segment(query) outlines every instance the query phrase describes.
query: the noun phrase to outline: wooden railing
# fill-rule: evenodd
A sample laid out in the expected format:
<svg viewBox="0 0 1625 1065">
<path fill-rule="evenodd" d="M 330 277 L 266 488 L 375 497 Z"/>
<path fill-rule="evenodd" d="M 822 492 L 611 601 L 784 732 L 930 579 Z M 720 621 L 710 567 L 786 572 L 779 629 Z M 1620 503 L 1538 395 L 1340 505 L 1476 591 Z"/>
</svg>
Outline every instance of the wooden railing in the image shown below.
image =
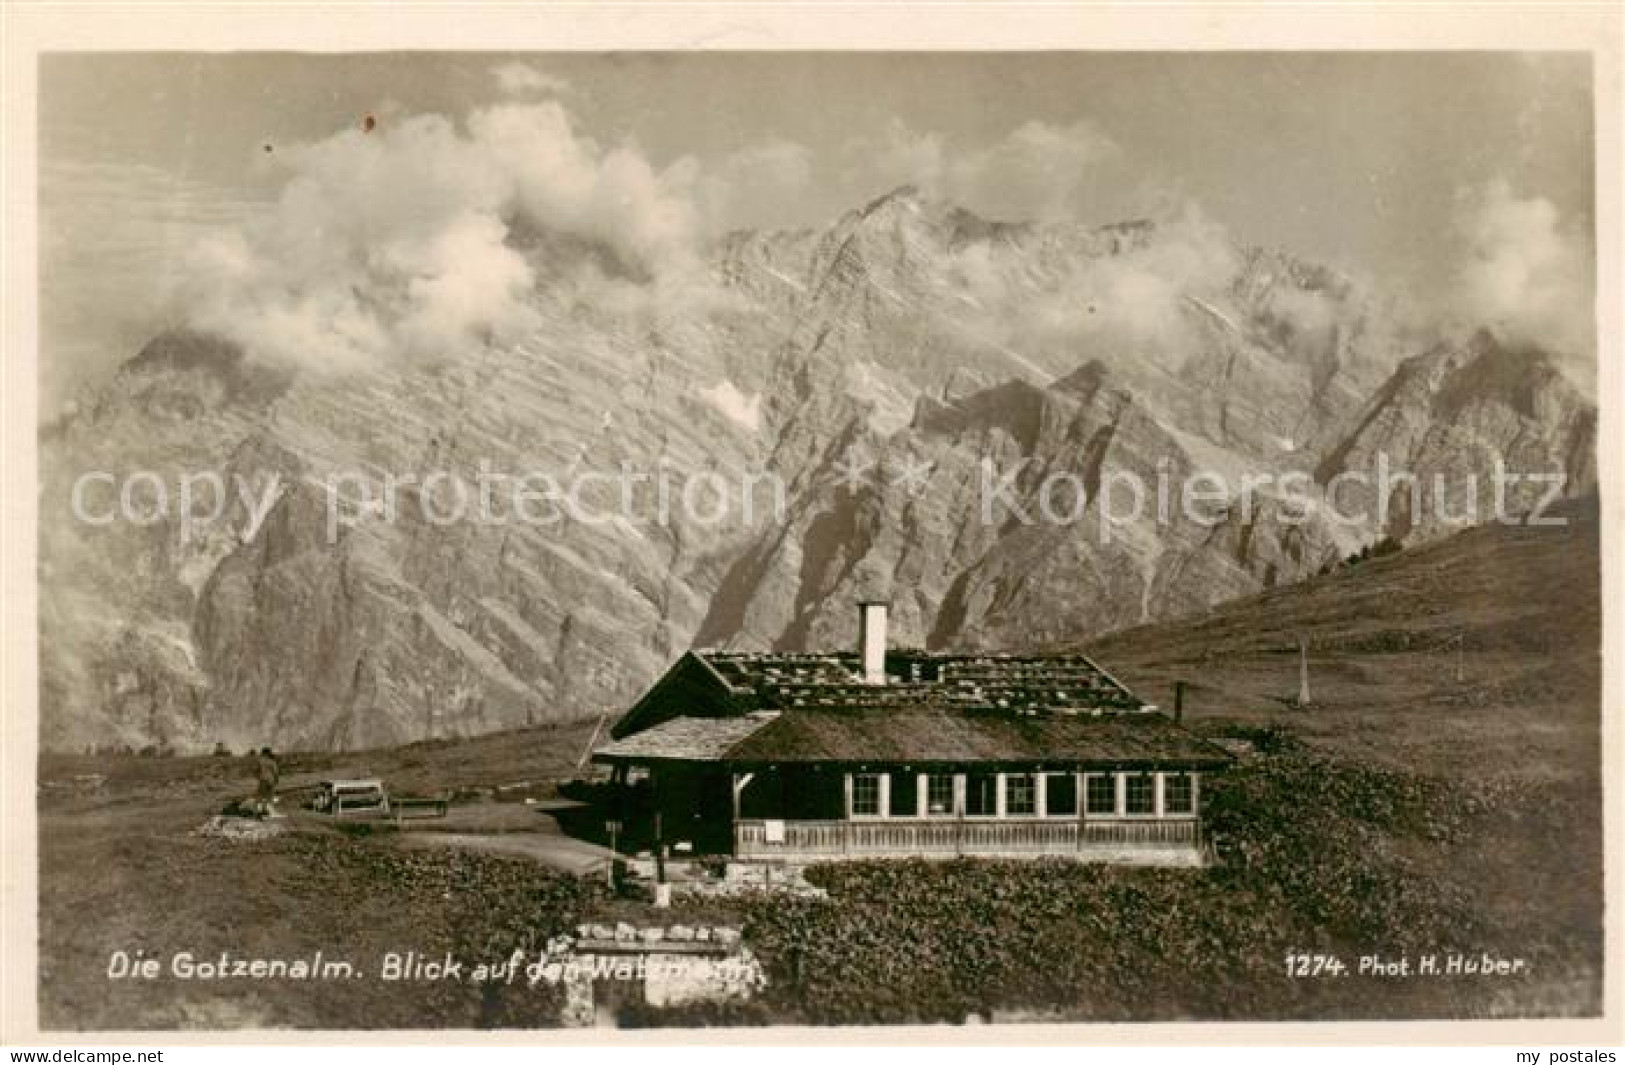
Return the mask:
<svg viewBox="0 0 1625 1065">
<path fill-rule="evenodd" d="M 824 858 L 844 856 L 1069 855 L 1144 850 L 1200 850 L 1200 827 L 1196 819 L 1091 819 L 1082 821 L 1054 818 L 898 819 L 841 821 L 784 821 L 770 842 L 767 822 L 760 819 L 735 823 L 735 854 L 740 857 Z"/>
<path fill-rule="evenodd" d="M 1083 823 L 1082 843 L 1084 847 L 1197 847 L 1201 843 L 1199 822 L 1193 818 L 1180 819 L 1138 820 L 1088 820 Z"/>
</svg>

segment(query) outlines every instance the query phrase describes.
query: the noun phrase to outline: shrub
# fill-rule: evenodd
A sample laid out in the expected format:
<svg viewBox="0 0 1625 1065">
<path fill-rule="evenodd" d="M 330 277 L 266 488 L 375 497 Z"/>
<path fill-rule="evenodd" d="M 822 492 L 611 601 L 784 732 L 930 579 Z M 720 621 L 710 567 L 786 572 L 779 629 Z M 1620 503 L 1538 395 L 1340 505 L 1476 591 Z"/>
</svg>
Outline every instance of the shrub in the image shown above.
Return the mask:
<svg viewBox="0 0 1625 1065">
<path fill-rule="evenodd" d="M 1481 1015 L 1492 1007 L 1450 981 L 1290 980 L 1284 974 L 1288 952 L 1335 951 L 1350 965 L 1363 953 L 1483 951 L 1573 959 L 1600 930 L 1595 912 L 1578 922 L 1498 927 L 1487 919 L 1483 899 L 1437 871 L 1483 842 L 1471 832 L 1502 832 L 1513 804 L 1493 786 L 1478 789 L 1319 757 L 1281 729 L 1231 729 L 1269 755 L 1214 779 L 1204 788 L 1210 833 L 1220 861 L 1208 870 L 1135 868 L 1056 861 L 873 861 L 815 866 L 806 878 L 829 892 L 827 899 L 764 898 L 746 902 L 746 934 L 770 972 L 767 1002 L 782 1019 L 811 1023 L 962 1022 L 973 1016 L 1008 1011 L 1086 1020 Z"/>
</svg>

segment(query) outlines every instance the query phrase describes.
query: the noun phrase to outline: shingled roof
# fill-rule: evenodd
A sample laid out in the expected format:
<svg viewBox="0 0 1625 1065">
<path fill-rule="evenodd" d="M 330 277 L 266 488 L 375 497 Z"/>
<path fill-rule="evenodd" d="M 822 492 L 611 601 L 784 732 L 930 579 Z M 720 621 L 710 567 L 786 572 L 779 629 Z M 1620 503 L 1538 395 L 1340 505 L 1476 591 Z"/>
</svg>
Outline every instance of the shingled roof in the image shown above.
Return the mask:
<svg viewBox="0 0 1625 1065">
<path fill-rule="evenodd" d="M 599 748 L 593 758 L 602 762 L 701 761 L 744 766 L 789 763 L 1010 764 L 1014 765 L 1219 766 L 1231 760 L 1226 752 L 1183 729 L 1159 713 L 1145 712 L 1101 715 L 1020 715 L 946 707 L 868 707 L 752 714 L 741 718 L 675 718 Z"/>
<path fill-rule="evenodd" d="M 1016 714 L 949 707 L 867 708 L 859 709 L 786 711 L 729 748 L 720 761 L 737 764 L 837 762 L 844 763 L 1079 765 L 1146 766 L 1220 766 L 1230 761 L 1228 754 L 1154 711 L 1095 715 L 1049 714 Z"/>
<path fill-rule="evenodd" d="M 1225 764 L 1230 757 L 1148 706 L 1085 655 L 973 654 L 891 650 L 885 656 L 886 684 L 864 684 L 856 653 L 776 654 L 704 650 L 686 654 L 613 728 L 614 740 L 593 753 L 600 762 L 699 761 L 740 765 L 783 763 L 1021 764 L 1145 766 L 1162 765 L 1205 766 Z"/>
<path fill-rule="evenodd" d="M 720 761 L 734 747 L 770 722 L 770 717 L 753 715 L 739 718 L 699 718 L 679 716 L 596 749 L 593 758 L 602 761 Z"/>
<path fill-rule="evenodd" d="M 677 717 L 595 750 L 592 757 L 602 762 L 699 761 L 742 766 L 791 763 L 896 764 L 1052 764 L 1058 766 L 1221 766 L 1231 760 L 1227 753 L 1156 713 L 1087 715 L 1046 714 L 1020 715 L 942 707 L 850 707 L 836 711 L 787 711 L 782 714 L 752 714 L 745 717 Z"/>
</svg>

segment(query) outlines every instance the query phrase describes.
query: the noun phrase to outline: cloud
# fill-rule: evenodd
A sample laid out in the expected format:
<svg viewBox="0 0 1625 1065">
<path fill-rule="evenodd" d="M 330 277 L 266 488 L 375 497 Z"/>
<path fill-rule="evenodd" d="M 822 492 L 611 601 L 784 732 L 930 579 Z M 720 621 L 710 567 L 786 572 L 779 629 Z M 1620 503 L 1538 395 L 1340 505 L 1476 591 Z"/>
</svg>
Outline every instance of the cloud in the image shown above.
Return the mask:
<svg viewBox="0 0 1625 1065">
<path fill-rule="evenodd" d="M 997 220 L 1055 220 L 1076 217 L 1084 206 L 1084 195 L 1104 165 L 1122 154 L 1114 141 L 1094 123 L 1085 120 L 1062 126 L 1030 120 L 988 146 L 962 148 L 950 146 L 939 133 L 918 133 L 895 121 L 877 142 L 863 142 L 851 148 L 853 171 L 869 170 L 887 188 L 911 183 L 929 194 Z"/>
<path fill-rule="evenodd" d="M 703 181 L 700 190 L 708 231 L 719 234 L 732 229 L 775 229 L 785 227 L 787 206 L 803 201 L 814 185 L 814 154 L 802 144 L 776 138 L 759 145 L 750 146 L 727 155 Z"/>
<path fill-rule="evenodd" d="M 1276 320 L 1285 324 L 1295 333 L 1313 335 L 1326 333 L 1342 320 L 1342 302 L 1323 292 L 1286 286 L 1281 286 L 1270 290 L 1267 310 Z"/>
<path fill-rule="evenodd" d="M 394 358 L 434 358 L 474 344 L 511 342 L 539 326 L 544 302 L 556 297 L 622 324 L 709 313 L 728 303 L 707 267 L 706 244 L 729 229 L 783 226 L 787 207 L 813 199 L 823 181 L 846 193 L 843 173 L 819 170 L 819 158 L 804 145 L 777 138 L 745 146 L 704 165 L 690 156 L 657 165 L 635 143 L 602 144 L 580 131 L 564 103 L 548 100 L 498 102 L 456 120 L 439 115 L 389 116 L 370 132 L 348 129 L 311 144 L 286 146 L 262 165 L 286 167 L 287 178 L 275 206 L 244 225 L 199 242 L 180 287 L 189 324 L 236 340 L 266 361 L 347 372 Z M 1032 121 L 977 149 L 951 150 L 943 139 L 894 125 L 874 148 L 863 180 L 911 179 L 942 198 L 999 217 L 1051 218 L 1075 213 L 1091 171 L 1117 149 L 1088 122 L 1059 127 Z M 1153 247 L 1076 269 L 1053 299 L 1005 315 L 1045 343 L 1095 332 L 1148 345 L 1180 318 L 1178 294 L 1191 275 L 1213 271 L 1214 244 L 1197 240 L 1194 217 Z M 1002 281 L 967 259 L 963 273 L 990 303 L 1009 302 Z M 509 63 L 496 69 L 503 84 L 526 91 L 546 86 L 546 77 L 532 67 Z"/>
<path fill-rule="evenodd" d="M 170 317 L 174 285 L 192 249 L 211 234 L 265 209 L 249 190 L 211 187 L 151 166 L 55 159 L 41 162 L 39 235 L 41 359 L 39 377 L 42 413 L 50 413 L 87 381 L 106 375 L 141 348 Z"/>
<path fill-rule="evenodd" d="M 1556 207 L 1546 198 L 1517 196 L 1504 180 L 1459 193 L 1454 226 L 1466 250 L 1449 302 L 1454 316 L 1468 326 L 1485 326 L 1507 341 L 1535 344 L 1551 351 L 1580 381 L 1589 381 L 1595 373 L 1595 326 L 1593 256 L 1588 236 L 1563 222 Z"/>
<path fill-rule="evenodd" d="M 692 164 L 657 169 L 632 145 L 605 148 L 576 131 L 566 110 L 551 102 L 502 104 L 473 113 L 462 126 L 435 114 L 381 124 L 372 134 L 353 130 L 280 153 L 291 174 L 274 209 L 251 224 L 204 241 L 191 259 L 183 294 L 192 325 L 235 339 L 267 360 L 346 371 L 395 355 L 432 357 L 469 343 L 511 340 L 537 324 L 534 293 L 545 281 L 590 278 L 669 292 L 673 279 L 698 274 L 698 219 L 692 192 Z"/>
<path fill-rule="evenodd" d="M 1093 354 L 1138 356 L 1172 369 L 1200 337 L 1191 297 L 1217 307 L 1239 268 L 1236 245 L 1224 228 L 1201 213 L 1193 204 L 1185 204 L 1179 213 L 1129 239 L 1114 253 L 1079 258 L 1066 264 L 1052 286 L 1034 296 L 1028 275 L 1032 263 L 1003 256 L 994 244 L 970 244 L 953 259 L 954 278 L 978 310 L 976 319 L 1000 332 L 982 339 L 1029 350 L 1066 352 L 1087 345 Z"/>
<path fill-rule="evenodd" d="M 503 94 L 508 96 L 543 95 L 567 95 L 572 91 L 569 83 L 530 64 L 517 61 L 512 61 L 492 67 L 491 72 Z"/>
<path fill-rule="evenodd" d="M 1079 206 L 1079 196 L 1095 167 L 1119 154 L 1115 143 L 1090 122 L 1080 122 L 1062 128 L 1035 121 L 1026 123 L 989 148 L 955 160 L 946 168 L 950 195 L 993 217 L 1050 220 L 1075 216 Z"/>
<path fill-rule="evenodd" d="M 848 183 L 858 187 L 855 199 L 861 201 L 903 185 L 912 185 L 933 196 L 943 196 L 946 161 L 944 140 L 939 134 L 918 132 L 894 118 L 880 137 L 857 139 L 844 148 L 848 158 L 845 176 Z"/>
<path fill-rule="evenodd" d="M 1058 290 L 1041 301 L 1033 327 L 1051 343 L 1090 338 L 1153 355 L 1187 347 L 1194 339 L 1188 297 L 1215 301 L 1239 269 L 1234 244 L 1224 229 L 1190 205 L 1180 215 L 1160 225 L 1151 239 L 1122 253 L 1079 262 L 1068 272 Z"/>
<path fill-rule="evenodd" d="M 568 112 L 555 102 L 531 105 L 503 104 L 477 112 L 469 120 L 471 154 L 476 165 L 492 167 L 494 178 L 503 184 L 501 209 L 511 210 L 528 223 L 606 245 L 620 257 L 622 265 L 651 274 L 693 257 L 699 224 L 692 197 L 693 163 L 684 159 L 662 171 L 649 162 L 635 146 L 624 145 L 605 151 L 593 140 L 577 133 Z"/>
</svg>

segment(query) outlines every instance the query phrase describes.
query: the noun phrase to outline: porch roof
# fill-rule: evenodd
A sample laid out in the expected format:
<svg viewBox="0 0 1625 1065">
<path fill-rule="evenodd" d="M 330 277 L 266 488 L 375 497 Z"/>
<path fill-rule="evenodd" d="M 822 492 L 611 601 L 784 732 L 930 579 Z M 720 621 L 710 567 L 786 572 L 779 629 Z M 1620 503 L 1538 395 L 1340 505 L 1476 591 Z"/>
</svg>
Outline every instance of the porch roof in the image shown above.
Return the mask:
<svg viewBox="0 0 1625 1065">
<path fill-rule="evenodd" d="M 715 718 L 680 716 L 600 747 L 593 752 L 594 761 L 721 761 L 730 749 L 770 723 L 770 718 L 757 715 Z"/>
<path fill-rule="evenodd" d="M 1217 768 L 1233 761 L 1227 752 L 1185 730 L 1160 713 L 1147 711 L 1086 714 L 986 712 L 937 707 L 787 711 L 732 746 L 722 760 L 742 764 L 790 763 L 1021 764 L 1179 765 Z"/>
</svg>

